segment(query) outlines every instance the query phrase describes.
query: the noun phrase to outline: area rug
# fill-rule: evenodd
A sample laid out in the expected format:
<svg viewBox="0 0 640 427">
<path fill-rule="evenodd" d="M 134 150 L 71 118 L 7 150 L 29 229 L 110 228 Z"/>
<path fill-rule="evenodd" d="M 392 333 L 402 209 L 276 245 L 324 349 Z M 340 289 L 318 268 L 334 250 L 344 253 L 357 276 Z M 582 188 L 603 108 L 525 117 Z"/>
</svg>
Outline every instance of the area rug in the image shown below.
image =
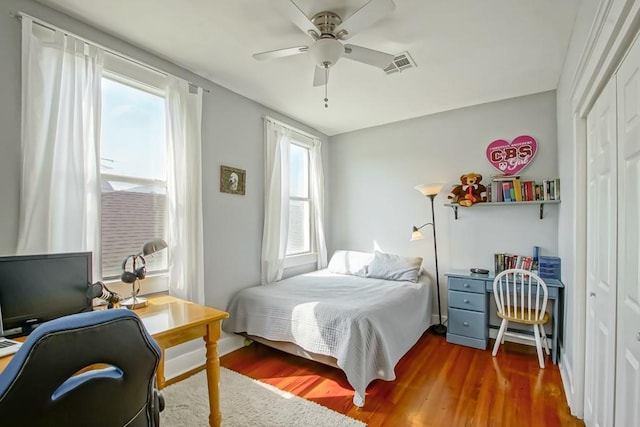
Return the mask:
<svg viewBox="0 0 640 427">
<path fill-rule="evenodd" d="M 220 377 L 220 402 L 223 427 L 299 427 L 303 426 L 324 427 L 362 427 L 366 424 L 329 409 L 318 404 L 301 398 L 222 367 Z M 161 427 L 199 427 L 208 425 L 209 410 L 206 377 L 204 371 L 191 377 L 162 389 L 166 404 L 161 416 Z"/>
</svg>

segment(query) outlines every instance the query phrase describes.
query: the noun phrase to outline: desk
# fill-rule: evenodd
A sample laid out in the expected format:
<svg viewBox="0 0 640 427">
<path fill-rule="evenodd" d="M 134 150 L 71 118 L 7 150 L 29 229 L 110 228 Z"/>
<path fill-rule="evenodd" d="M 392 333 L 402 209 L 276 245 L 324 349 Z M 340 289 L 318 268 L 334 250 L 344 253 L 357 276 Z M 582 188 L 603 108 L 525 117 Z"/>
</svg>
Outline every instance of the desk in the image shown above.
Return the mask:
<svg viewBox="0 0 640 427">
<path fill-rule="evenodd" d="M 162 350 L 161 358 L 157 372 L 157 382 L 160 389 L 166 385 L 166 380 L 164 376 L 164 365 L 165 349 L 198 338 L 203 338 L 206 346 L 206 367 L 210 410 L 209 425 L 217 427 L 221 425 L 221 417 L 219 403 L 219 359 L 217 349 L 217 344 L 221 331 L 221 321 L 229 316 L 227 312 L 192 303 L 170 296 L 157 296 L 148 299 L 149 306 L 135 310 Z M 0 357 L 0 372 L 4 369 L 12 356 Z"/>
<path fill-rule="evenodd" d="M 494 274 L 473 274 L 466 271 L 453 271 L 446 273 L 448 292 L 448 320 L 447 341 L 451 343 L 460 344 L 482 349 L 487 349 L 490 328 L 498 328 L 499 325 L 491 324 L 489 307 L 492 300 Z M 563 296 L 564 285 L 561 281 L 553 279 L 544 279 L 548 289 L 548 300 L 553 302 L 552 321 L 553 326 L 551 338 L 552 344 L 552 361 L 556 365 L 558 357 L 558 346 L 562 322 L 564 301 Z"/>
</svg>

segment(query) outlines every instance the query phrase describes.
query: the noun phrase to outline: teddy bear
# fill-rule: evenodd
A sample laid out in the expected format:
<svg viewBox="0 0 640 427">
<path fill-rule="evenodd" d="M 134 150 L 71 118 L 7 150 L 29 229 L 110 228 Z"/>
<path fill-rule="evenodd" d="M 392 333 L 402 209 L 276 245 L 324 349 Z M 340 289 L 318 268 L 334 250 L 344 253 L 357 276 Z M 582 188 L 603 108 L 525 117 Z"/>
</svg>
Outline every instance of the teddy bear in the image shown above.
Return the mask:
<svg viewBox="0 0 640 427">
<path fill-rule="evenodd" d="M 487 198 L 487 188 L 479 182 L 482 180 L 482 175 L 474 173 L 467 173 L 460 177 L 461 184 L 455 185 L 447 197 L 453 202 L 457 202 L 460 206 L 471 206 L 475 203 L 486 202 Z"/>
</svg>

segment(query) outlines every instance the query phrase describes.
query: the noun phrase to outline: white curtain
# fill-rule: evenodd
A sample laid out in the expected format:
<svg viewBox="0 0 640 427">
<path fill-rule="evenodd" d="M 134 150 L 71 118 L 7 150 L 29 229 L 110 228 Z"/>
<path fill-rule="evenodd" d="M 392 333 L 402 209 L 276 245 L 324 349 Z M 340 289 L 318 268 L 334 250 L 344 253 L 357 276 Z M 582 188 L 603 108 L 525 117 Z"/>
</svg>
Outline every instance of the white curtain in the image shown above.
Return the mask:
<svg viewBox="0 0 640 427">
<path fill-rule="evenodd" d="M 203 223 L 202 212 L 201 169 L 201 132 L 202 110 L 202 90 L 179 78 L 168 76 L 167 94 L 166 98 L 168 153 L 168 197 L 169 243 L 170 247 L 169 264 L 170 277 L 169 290 L 171 295 L 204 305 Z"/>
<path fill-rule="evenodd" d="M 318 258 L 317 261 L 318 269 L 326 268 L 327 264 L 327 252 L 325 239 L 323 215 L 324 211 L 324 180 L 321 151 L 321 143 L 319 139 L 314 139 L 313 146 L 310 150 L 310 181 L 311 199 L 313 207 L 312 218 L 314 225 L 315 237 L 314 235 L 315 249 Z"/>
<path fill-rule="evenodd" d="M 280 280 L 283 274 L 288 234 L 289 210 L 289 150 L 291 138 L 291 130 L 267 119 L 265 123 L 266 140 L 265 155 L 265 209 L 262 248 L 262 284 L 267 284 Z"/>
<path fill-rule="evenodd" d="M 22 21 L 22 164 L 19 232 L 17 254 L 83 251 L 93 251 L 94 274 L 100 273 L 99 247 L 100 227 L 99 132 L 103 51 L 69 35 L 41 27 L 25 16 Z"/>
</svg>

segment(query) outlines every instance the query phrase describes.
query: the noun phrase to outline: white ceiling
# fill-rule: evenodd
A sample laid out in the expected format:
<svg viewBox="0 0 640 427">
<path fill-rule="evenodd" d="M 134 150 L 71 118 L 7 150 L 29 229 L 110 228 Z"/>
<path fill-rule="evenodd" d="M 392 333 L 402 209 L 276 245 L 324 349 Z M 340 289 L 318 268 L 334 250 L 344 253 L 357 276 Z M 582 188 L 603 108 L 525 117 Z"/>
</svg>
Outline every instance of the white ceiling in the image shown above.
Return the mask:
<svg viewBox="0 0 640 427">
<path fill-rule="evenodd" d="M 77 18 L 131 43 L 161 56 L 235 92 L 308 125 L 330 136 L 341 133 L 453 109 L 555 89 L 557 84 L 580 0 L 395 0 L 396 7 L 393 13 L 350 38 L 349 43 L 393 54 L 409 51 L 418 67 L 388 76 L 380 69 L 343 58 L 332 68 L 329 83 L 329 108 L 324 108 L 324 87 L 312 87 L 314 65 L 310 55 L 306 54 L 266 61 L 252 59 L 253 53 L 300 45 L 309 45 L 313 40 L 274 8 L 271 0 L 38 0 L 44 4 Z M 333 10 L 345 19 L 365 4 L 368 0 L 294 0 L 307 17 L 323 10 Z"/>
</svg>

